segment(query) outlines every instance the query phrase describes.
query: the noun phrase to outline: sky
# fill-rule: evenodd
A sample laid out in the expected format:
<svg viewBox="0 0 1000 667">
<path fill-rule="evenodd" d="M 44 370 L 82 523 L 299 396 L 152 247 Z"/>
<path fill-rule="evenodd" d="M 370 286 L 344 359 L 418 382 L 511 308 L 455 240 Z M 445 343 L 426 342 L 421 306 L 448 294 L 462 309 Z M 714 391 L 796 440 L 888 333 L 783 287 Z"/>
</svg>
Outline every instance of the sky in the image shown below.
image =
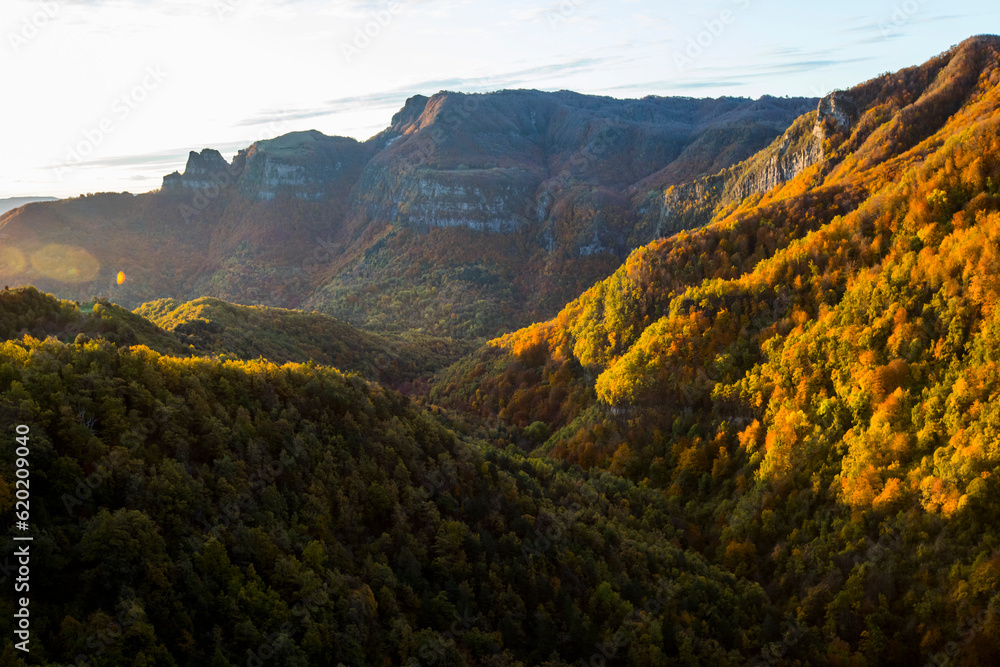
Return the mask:
<svg viewBox="0 0 1000 667">
<path fill-rule="evenodd" d="M 973 35 L 1000 32 L 1000 9 L 996 0 L 841 0 L 835 3 L 773 0 L 556 0 L 552 2 L 445 0 L 3 0 L 0 9 L 0 196 L 72 196 L 93 192 L 144 192 L 158 188 L 164 175 L 183 168 L 189 151 L 215 147 L 228 158 L 255 141 L 306 128 L 363 140 L 383 129 L 409 96 L 442 91 L 483 92 L 509 88 L 562 89 L 621 98 L 675 95 L 697 97 L 783 95 L 817 97 L 926 60 Z"/>
</svg>

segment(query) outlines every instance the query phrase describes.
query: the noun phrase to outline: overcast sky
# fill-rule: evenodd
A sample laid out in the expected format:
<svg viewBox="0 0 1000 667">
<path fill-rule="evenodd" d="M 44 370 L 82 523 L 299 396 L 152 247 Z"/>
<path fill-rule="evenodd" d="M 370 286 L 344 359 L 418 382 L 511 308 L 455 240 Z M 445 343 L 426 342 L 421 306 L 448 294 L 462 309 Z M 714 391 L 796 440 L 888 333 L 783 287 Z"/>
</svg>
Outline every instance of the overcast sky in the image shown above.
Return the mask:
<svg viewBox="0 0 1000 667">
<path fill-rule="evenodd" d="M 0 83 L 3 93 L 0 156 L 0 197 L 31 195 L 67 196 L 100 191 L 144 192 L 159 187 L 163 175 L 183 166 L 189 150 L 215 147 L 227 157 L 256 140 L 303 128 L 364 139 L 383 128 L 409 95 L 447 90 L 474 92 L 507 88 L 566 89 L 618 97 L 677 95 L 702 97 L 779 95 L 818 96 L 923 61 L 974 34 L 1000 32 L 1000 11 L 995 0 L 843 0 L 836 2 L 761 0 L 666 1 L 662 0 L 558 0 L 551 2 L 444 0 L 401 0 L 397 3 L 351 0 L 1 0 L 0 11 Z"/>
</svg>

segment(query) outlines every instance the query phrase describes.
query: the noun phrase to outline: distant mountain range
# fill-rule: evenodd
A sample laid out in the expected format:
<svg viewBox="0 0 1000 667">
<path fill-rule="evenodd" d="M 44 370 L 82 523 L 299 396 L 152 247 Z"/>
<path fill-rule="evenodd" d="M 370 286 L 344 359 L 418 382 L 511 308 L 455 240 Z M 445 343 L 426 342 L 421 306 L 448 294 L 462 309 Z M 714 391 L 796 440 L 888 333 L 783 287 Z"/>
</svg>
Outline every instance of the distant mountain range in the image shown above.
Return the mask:
<svg viewBox="0 0 1000 667">
<path fill-rule="evenodd" d="M 802 114 L 816 109 L 817 99 L 649 98 L 634 100 L 521 90 L 474 95 L 447 92 L 410 98 L 385 130 L 365 142 L 299 131 L 252 145 L 228 163 L 215 149 L 191 154 L 184 172 L 165 176 L 162 189 L 146 195 L 101 194 L 22 209 L 0 220 L 7 244 L 0 259 L 0 282 L 33 285 L 60 296 L 85 299 L 100 293 L 132 307 L 161 296 L 185 300 L 208 295 L 242 303 L 315 309 L 360 326 L 468 337 L 491 335 L 555 313 L 561 305 L 613 270 L 630 250 L 677 226 L 663 195 L 666 188 L 716 173 L 758 153 Z M 803 165 L 794 163 L 780 173 L 766 173 L 743 189 L 761 190 Z M 121 270 L 129 279 L 119 287 L 114 279 Z"/>
<path fill-rule="evenodd" d="M 15 197 L 11 198 L 0 199 L 0 217 L 9 211 L 20 207 L 30 203 L 41 202 L 47 202 L 56 201 L 58 198 L 50 197 Z"/>
</svg>

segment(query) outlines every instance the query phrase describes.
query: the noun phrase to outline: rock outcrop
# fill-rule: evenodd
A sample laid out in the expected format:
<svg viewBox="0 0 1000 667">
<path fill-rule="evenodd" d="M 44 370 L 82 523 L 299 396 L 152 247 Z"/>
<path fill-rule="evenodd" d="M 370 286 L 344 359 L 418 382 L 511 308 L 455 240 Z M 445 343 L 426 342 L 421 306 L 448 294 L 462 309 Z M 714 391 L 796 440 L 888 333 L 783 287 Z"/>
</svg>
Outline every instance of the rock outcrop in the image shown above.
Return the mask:
<svg viewBox="0 0 1000 667">
<path fill-rule="evenodd" d="M 200 190 L 217 188 L 232 181 L 231 167 L 217 150 L 206 148 L 200 153 L 191 150 L 183 175 L 176 171 L 164 177 L 163 186 L 164 190 L 185 189 Z"/>
<path fill-rule="evenodd" d="M 352 186 L 364 164 L 367 151 L 364 145 L 350 138 L 326 136 L 316 130 L 300 132 L 294 132 L 272 139 L 257 142 L 237 155 L 233 162 L 240 173 L 238 188 L 242 195 L 261 201 L 270 201 L 282 194 L 304 200 L 322 200 L 328 198 L 332 192 Z"/>
<path fill-rule="evenodd" d="M 653 173 L 669 184 L 702 172 L 721 161 L 723 167 L 732 164 L 711 149 L 719 143 L 740 155 L 750 155 L 789 125 L 790 121 L 815 101 L 771 98 L 703 100 L 649 97 L 641 100 L 620 100 L 580 95 L 572 92 L 503 91 L 489 94 L 440 93 L 429 98 L 419 96 L 409 99 L 387 130 L 371 140 L 379 150 L 365 169 L 354 192 L 355 204 L 371 218 L 420 229 L 455 226 L 491 231 L 550 227 L 555 216 L 585 205 L 594 189 L 606 188 L 620 193 Z M 573 255 L 613 250 L 608 244 L 594 246 L 593 237 L 607 238 L 606 229 L 595 227 L 572 232 Z M 641 241 L 638 237 L 626 240 L 614 252 Z M 745 132 L 747 127 L 761 128 L 761 135 Z M 597 226 L 602 218 L 596 214 L 591 222 Z"/>
<path fill-rule="evenodd" d="M 794 178 L 807 169 L 823 161 L 832 143 L 842 141 L 851 131 L 857 121 L 859 113 L 854 97 L 847 91 L 835 91 L 819 101 L 816 111 L 802 116 L 767 148 L 749 159 L 719 173 L 666 189 L 662 195 L 657 235 L 662 236 L 707 224 L 719 207 L 740 201 L 751 195 L 764 193 Z"/>
</svg>

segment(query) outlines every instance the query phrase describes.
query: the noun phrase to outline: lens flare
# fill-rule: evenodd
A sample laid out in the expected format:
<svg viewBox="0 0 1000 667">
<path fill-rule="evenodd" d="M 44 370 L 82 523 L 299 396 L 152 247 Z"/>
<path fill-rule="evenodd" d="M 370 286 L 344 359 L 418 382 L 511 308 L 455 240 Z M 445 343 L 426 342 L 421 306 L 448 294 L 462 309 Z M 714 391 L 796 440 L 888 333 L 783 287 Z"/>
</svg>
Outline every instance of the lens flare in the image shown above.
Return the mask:
<svg viewBox="0 0 1000 667">
<path fill-rule="evenodd" d="M 16 248 L 12 247 L 0 248 L 0 274 L 11 275 L 21 273 L 27 267 L 27 260 L 22 252 Z"/>
<path fill-rule="evenodd" d="M 31 262 L 34 269 L 44 277 L 68 283 L 80 283 L 92 281 L 97 276 L 100 269 L 100 262 L 83 248 L 59 244 L 52 244 L 44 247 L 31 255 Z"/>
<path fill-rule="evenodd" d="M 125 281 L 126 280 L 126 276 L 124 272 L 120 271 L 119 271 L 117 275 L 117 283 L 118 285 L 122 285 Z"/>
</svg>

